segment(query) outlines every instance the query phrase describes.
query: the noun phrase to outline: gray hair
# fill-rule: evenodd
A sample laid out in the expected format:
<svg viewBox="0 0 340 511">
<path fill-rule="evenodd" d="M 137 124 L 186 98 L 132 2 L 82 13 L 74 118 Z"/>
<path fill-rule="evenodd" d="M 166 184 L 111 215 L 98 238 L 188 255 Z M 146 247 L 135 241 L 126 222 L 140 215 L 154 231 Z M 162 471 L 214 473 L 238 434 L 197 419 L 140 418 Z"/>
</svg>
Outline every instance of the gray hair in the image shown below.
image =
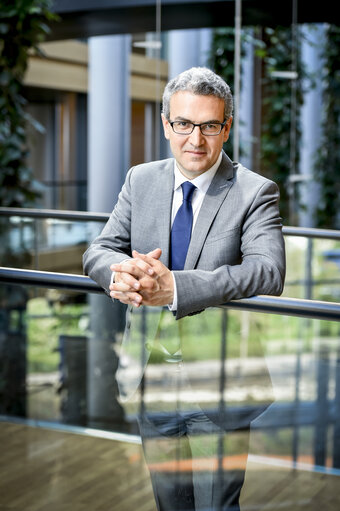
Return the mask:
<svg viewBox="0 0 340 511">
<path fill-rule="evenodd" d="M 219 76 L 209 69 L 204 67 L 194 67 L 183 72 L 168 82 L 163 93 L 163 101 L 162 112 L 166 119 L 170 120 L 170 100 L 173 94 L 180 91 L 188 91 L 194 94 L 201 95 L 212 95 L 224 100 L 225 107 L 224 110 L 224 116 L 226 120 L 229 119 L 232 114 L 233 108 L 233 100 L 230 88 L 226 82 Z"/>
</svg>

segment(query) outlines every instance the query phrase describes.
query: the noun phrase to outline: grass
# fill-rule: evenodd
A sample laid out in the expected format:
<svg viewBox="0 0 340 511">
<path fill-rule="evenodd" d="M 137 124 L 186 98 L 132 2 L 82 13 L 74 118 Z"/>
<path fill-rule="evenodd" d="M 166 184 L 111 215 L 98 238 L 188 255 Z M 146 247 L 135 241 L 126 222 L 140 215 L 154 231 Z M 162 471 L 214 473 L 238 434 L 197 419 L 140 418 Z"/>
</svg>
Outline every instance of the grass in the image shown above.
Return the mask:
<svg viewBox="0 0 340 511">
<path fill-rule="evenodd" d="M 181 339 L 181 349 L 187 361 L 199 361 L 219 359 L 221 355 L 223 332 L 223 322 L 225 322 L 226 356 L 230 358 L 247 357 L 260 357 L 264 354 L 295 354 L 298 344 L 304 352 L 314 350 L 313 341 L 320 336 L 332 338 L 339 336 L 339 323 L 308 320 L 285 316 L 218 309 L 209 309 L 200 314 L 176 321 L 171 312 L 154 309 L 145 315 L 145 309 L 141 308 L 135 311 L 131 320 L 130 342 L 126 354 L 138 359 L 141 353 L 142 327 L 145 320 L 147 348 L 153 350 L 149 362 L 160 363 L 163 359 L 162 349 L 160 345 L 165 345 L 170 352 L 176 352 L 178 348 L 178 340 Z M 58 349 L 60 335 L 79 336 L 89 336 L 86 304 L 70 304 L 51 306 L 45 297 L 37 297 L 28 301 L 27 315 L 28 365 L 29 372 L 57 371 L 60 358 Z"/>
<path fill-rule="evenodd" d="M 27 355 L 29 372 L 48 372 L 58 370 L 58 366 L 60 361 L 59 346 L 59 339 L 60 335 L 66 335 L 81 336 L 87 334 L 80 319 L 81 315 L 84 311 L 84 305 L 80 304 L 64 305 L 58 308 L 49 306 L 49 302 L 43 297 L 28 300 L 27 315 L 27 327 L 28 349 Z"/>
</svg>

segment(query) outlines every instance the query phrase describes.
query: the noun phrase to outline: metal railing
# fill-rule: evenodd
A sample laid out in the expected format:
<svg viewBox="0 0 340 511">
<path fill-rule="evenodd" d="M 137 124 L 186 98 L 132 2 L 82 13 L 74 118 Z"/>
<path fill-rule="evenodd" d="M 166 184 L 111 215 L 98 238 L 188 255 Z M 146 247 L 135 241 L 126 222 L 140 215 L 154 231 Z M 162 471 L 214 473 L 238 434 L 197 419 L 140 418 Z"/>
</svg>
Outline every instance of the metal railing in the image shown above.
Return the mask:
<svg viewBox="0 0 340 511">
<path fill-rule="evenodd" d="M 13 216 L 45 219 L 49 218 L 54 219 L 58 219 L 68 221 L 80 221 L 103 222 L 107 221 L 110 215 L 109 213 L 97 213 L 77 211 L 41 209 L 27 208 L 8 208 L 0 207 L 0 216 Z M 299 236 L 309 238 L 329 239 L 334 240 L 340 240 L 340 231 L 328 229 L 284 226 L 283 229 L 283 234 L 289 236 Z"/>
<path fill-rule="evenodd" d="M 255 296 L 253 297 L 231 301 L 220 306 L 223 307 L 242 310 L 276 314 L 333 321 L 340 321 L 340 303 L 288 298 L 284 297 L 262 296 Z M 86 276 L 60 273 L 0 267 L 0 282 L 10 284 L 17 284 L 44 287 L 56 289 L 67 289 L 80 292 L 102 293 L 104 292 L 93 280 Z"/>
<path fill-rule="evenodd" d="M 327 229 L 283 226 L 283 234 L 287 236 L 307 238 L 306 263 L 305 278 L 289 284 L 303 284 L 305 288 L 305 300 L 286 297 L 270 297 L 258 296 L 231 302 L 223 305 L 226 307 L 245 310 L 304 317 L 339 321 L 340 311 L 340 304 L 335 303 L 312 300 L 312 291 L 314 283 L 312 277 L 312 265 L 313 239 L 340 240 L 340 231 Z M 86 276 L 31 270 L 2 267 L 0 271 L 0 282 L 17 283 L 21 282 L 27 285 L 38 285 L 42 287 L 61 288 L 82 292 L 102 293 L 103 291 L 96 283 Z M 95 213 L 83 211 L 54 210 L 48 209 L 22 208 L 10 208 L 0 207 L 0 216 L 7 217 L 11 216 L 25 218 L 31 218 L 35 221 L 41 219 L 56 219 L 68 221 L 101 222 L 106 222 L 111 214 L 107 213 Z"/>
<path fill-rule="evenodd" d="M 30 218 L 39 219 L 59 219 L 67 221 L 84 221 L 103 222 L 107 221 L 109 217 L 109 213 L 94 213 L 82 211 L 73 211 L 63 210 L 45 209 L 23 208 L 8 208 L 0 207 L 0 216 L 13 216 Z"/>
</svg>

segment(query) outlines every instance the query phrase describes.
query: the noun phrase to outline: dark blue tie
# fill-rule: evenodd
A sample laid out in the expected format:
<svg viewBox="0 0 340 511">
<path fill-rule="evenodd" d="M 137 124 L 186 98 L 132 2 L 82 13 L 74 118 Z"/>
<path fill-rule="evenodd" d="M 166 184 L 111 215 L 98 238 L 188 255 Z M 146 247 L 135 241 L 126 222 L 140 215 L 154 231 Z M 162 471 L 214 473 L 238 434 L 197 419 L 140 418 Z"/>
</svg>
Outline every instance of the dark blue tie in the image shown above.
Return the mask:
<svg viewBox="0 0 340 511">
<path fill-rule="evenodd" d="M 191 202 L 193 193 L 196 188 L 193 184 L 187 181 L 182 184 L 183 198 L 183 202 L 177 213 L 172 226 L 171 235 L 171 264 L 170 266 L 172 270 L 183 270 L 188 248 L 190 242 L 193 219 L 193 214 Z"/>
</svg>

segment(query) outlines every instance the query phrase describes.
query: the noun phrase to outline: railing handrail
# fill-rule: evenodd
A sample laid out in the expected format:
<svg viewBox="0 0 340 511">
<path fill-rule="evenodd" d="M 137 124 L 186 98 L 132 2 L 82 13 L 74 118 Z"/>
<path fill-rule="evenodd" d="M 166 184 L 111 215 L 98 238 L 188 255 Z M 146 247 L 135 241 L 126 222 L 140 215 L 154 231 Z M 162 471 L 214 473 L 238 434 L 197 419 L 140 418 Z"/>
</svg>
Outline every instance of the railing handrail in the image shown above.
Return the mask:
<svg viewBox="0 0 340 511">
<path fill-rule="evenodd" d="M 77 221 L 106 222 L 111 214 L 109 213 L 104 213 L 81 211 L 62 210 L 30 208 L 12 208 L 0 207 L 0 216 L 14 216 L 47 219 L 55 219 Z M 298 236 L 310 238 L 318 238 L 325 239 L 340 240 L 340 231 L 336 230 L 303 227 L 283 226 L 283 234 L 287 236 Z"/>
<path fill-rule="evenodd" d="M 228 308 L 276 314 L 333 321 L 340 321 L 340 303 L 300 299 L 285 297 L 263 296 L 262 295 L 238 300 L 233 300 L 220 306 Z M 87 276 L 43 271 L 32 270 L 4 267 L 0 267 L 0 282 L 4 283 L 20 285 L 29 285 L 59 289 L 67 289 L 80 292 L 103 293 L 102 288 Z"/>
<path fill-rule="evenodd" d="M 46 209 L 24 208 L 10 208 L 0 207 L 0 216 L 14 216 L 35 218 L 46 219 L 50 218 L 53 219 L 57 219 L 79 221 L 83 221 L 106 222 L 111 214 L 107 213 L 95 213 L 84 211 L 58 210 Z"/>
</svg>

